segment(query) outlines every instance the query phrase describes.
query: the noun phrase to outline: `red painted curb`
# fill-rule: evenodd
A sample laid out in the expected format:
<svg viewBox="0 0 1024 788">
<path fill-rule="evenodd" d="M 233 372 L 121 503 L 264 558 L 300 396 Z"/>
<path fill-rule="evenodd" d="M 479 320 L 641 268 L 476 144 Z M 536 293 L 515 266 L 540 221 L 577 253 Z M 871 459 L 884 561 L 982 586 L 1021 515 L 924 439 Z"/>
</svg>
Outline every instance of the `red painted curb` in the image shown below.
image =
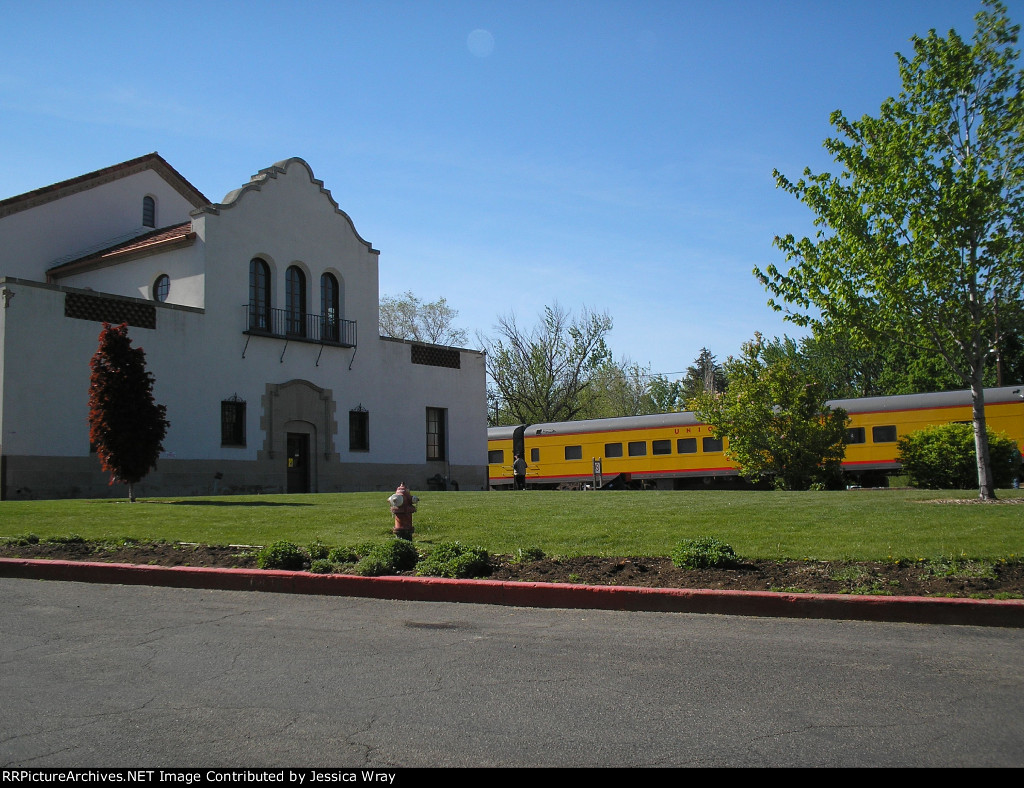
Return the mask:
<svg viewBox="0 0 1024 788">
<path fill-rule="evenodd" d="M 365 577 L 272 570 L 223 569 L 24 559 L 0 559 L 0 577 L 120 584 L 362 597 L 416 601 L 468 602 L 509 606 L 663 612 L 707 613 L 733 615 L 1012 627 L 1024 627 L 1024 601 L 951 598 L 895 597 L 648 588 L 407 577 Z"/>
</svg>

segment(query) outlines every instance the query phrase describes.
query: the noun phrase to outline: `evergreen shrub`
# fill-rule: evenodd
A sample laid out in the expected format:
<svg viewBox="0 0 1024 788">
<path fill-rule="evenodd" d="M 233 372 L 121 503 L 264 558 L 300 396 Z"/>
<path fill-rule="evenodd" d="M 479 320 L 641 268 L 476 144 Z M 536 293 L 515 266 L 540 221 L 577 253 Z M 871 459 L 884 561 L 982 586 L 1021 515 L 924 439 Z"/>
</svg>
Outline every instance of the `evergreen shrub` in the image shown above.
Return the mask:
<svg viewBox="0 0 1024 788">
<path fill-rule="evenodd" d="M 930 489 L 969 489 L 979 487 L 973 424 L 951 423 L 927 427 L 898 438 L 898 457 L 912 486 Z M 988 434 L 993 481 L 996 487 L 1010 487 L 1020 471 L 1020 454 L 1014 441 L 1003 433 L 997 434 L 989 430 Z"/>
<path fill-rule="evenodd" d="M 546 556 L 545 552 L 540 547 L 520 547 L 515 550 L 512 557 L 512 563 L 520 563 L 532 561 L 538 561 L 543 560 Z"/>
<path fill-rule="evenodd" d="M 412 542 L 404 539 L 395 538 L 387 542 L 373 546 L 358 562 L 355 567 L 355 573 L 364 576 L 374 576 L 391 575 L 414 568 L 419 560 L 419 555 Z"/>
<path fill-rule="evenodd" d="M 334 564 L 329 560 L 325 558 L 320 558 L 312 560 L 309 571 L 312 573 L 323 574 L 331 574 L 334 570 Z"/>
<path fill-rule="evenodd" d="M 717 568 L 727 567 L 737 563 L 737 556 L 731 546 L 712 537 L 702 537 L 700 538 L 683 540 L 676 545 L 671 552 L 670 557 L 675 566 L 688 569 Z"/>
<path fill-rule="evenodd" d="M 307 558 L 297 545 L 287 541 L 278 541 L 260 550 L 257 554 L 256 561 L 258 568 L 265 569 L 275 569 L 296 571 L 302 569 Z"/>
<path fill-rule="evenodd" d="M 327 555 L 328 559 L 335 563 L 355 563 L 367 555 L 376 547 L 381 543 L 377 542 L 365 542 L 357 544 L 342 546 L 331 548 Z"/>
<path fill-rule="evenodd" d="M 490 563 L 488 551 L 481 547 L 462 545 L 459 541 L 440 542 L 419 564 L 416 574 L 420 576 L 432 576 L 450 578 L 465 578 L 482 577 L 490 574 Z"/>
</svg>

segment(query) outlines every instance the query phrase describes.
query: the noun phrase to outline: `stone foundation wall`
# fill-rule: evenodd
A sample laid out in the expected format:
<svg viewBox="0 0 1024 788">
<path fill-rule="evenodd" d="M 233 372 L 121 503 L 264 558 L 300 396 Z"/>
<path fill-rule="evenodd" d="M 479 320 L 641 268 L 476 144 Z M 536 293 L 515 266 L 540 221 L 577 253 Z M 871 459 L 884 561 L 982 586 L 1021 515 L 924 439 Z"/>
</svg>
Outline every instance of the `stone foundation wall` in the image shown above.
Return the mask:
<svg viewBox="0 0 1024 788">
<path fill-rule="evenodd" d="M 158 467 L 134 487 L 137 497 L 198 496 L 244 494 L 280 494 L 286 491 L 286 471 L 281 461 L 172 460 L 160 460 Z M 119 484 L 111 486 L 96 457 L 41 457 L 0 455 L 0 500 L 15 500 L 78 498 L 118 498 L 127 496 L 126 486 Z M 403 481 L 414 493 L 429 489 L 428 480 L 444 470 L 427 464 L 420 465 L 351 463 L 319 461 L 315 478 L 311 480 L 311 492 L 345 492 L 378 491 L 390 493 Z M 487 488 L 487 466 L 451 466 L 451 478 L 461 490 L 483 490 Z"/>
</svg>

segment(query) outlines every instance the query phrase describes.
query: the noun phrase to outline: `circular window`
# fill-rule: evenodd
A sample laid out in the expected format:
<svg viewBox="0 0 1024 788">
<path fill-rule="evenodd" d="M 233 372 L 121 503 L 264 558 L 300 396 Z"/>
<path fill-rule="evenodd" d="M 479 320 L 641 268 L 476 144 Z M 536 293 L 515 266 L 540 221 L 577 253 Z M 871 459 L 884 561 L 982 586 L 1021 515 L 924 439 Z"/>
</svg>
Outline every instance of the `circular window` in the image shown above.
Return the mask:
<svg viewBox="0 0 1024 788">
<path fill-rule="evenodd" d="M 170 280 L 168 275 L 162 273 L 156 280 L 153 286 L 153 297 L 156 301 L 165 302 L 168 298 L 170 286 Z"/>
</svg>

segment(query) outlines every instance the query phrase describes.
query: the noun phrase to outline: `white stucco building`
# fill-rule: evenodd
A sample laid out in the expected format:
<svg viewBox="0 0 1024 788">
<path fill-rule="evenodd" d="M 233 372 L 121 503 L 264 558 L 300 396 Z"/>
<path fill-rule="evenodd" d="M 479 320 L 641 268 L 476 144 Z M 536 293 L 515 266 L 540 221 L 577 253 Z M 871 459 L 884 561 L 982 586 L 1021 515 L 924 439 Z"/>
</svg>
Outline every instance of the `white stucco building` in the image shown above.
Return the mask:
<svg viewBox="0 0 1024 788">
<path fill-rule="evenodd" d="M 157 402 L 166 406 L 170 426 L 158 467 L 136 487 L 140 495 L 392 490 L 402 481 L 415 491 L 439 475 L 465 489 L 486 489 L 486 404 L 483 353 L 378 337 L 378 251 L 363 239 L 306 162 L 296 157 L 261 170 L 246 184 L 213 204 L 156 153 L 0 201 L 0 499 L 124 495 L 123 488 L 110 488 L 89 443 L 87 416 L 89 366 L 103 322 L 128 323 L 133 345 L 144 348 Z"/>
</svg>

